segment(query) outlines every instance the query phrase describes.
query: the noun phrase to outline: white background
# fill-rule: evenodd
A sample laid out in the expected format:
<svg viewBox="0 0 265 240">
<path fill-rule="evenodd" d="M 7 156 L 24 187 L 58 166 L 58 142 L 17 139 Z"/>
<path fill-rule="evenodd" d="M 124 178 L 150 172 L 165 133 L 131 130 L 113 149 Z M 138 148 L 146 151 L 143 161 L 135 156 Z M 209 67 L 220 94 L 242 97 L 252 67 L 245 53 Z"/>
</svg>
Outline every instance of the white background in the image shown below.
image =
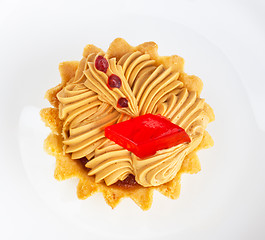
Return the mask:
<svg viewBox="0 0 265 240">
<path fill-rule="evenodd" d="M 265 1 L 214 1 L 200 0 L 178 1 L 97 1 L 0 1 L 0 71 L 1 75 L 0 114 L 0 181 L 1 190 L 0 199 L 0 239 L 107 239 L 124 239 L 136 236 L 140 239 L 212 239 L 265 239 L 265 195 L 264 191 L 265 175 L 264 139 L 265 135 L 265 79 L 265 43 Z M 203 95 L 214 108 L 217 119 L 209 129 L 215 141 L 215 147 L 200 154 L 203 172 L 195 176 L 184 176 L 180 200 L 171 201 L 156 194 L 152 209 L 145 214 L 129 201 L 125 201 L 113 211 L 106 206 L 100 194 L 85 201 L 76 200 L 75 191 L 76 180 L 59 183 L 52 179 L 54 160 L 42 152 L 40 147 L 48 131 L 39 120 L 38 112 L 41 107 L 49 105 L 42 98 L 48 88 L 56 85 L 59 80 L 58 63 L 67 60 L 78 60 L 85 45 L 89 43 L 95 44 L 105 49 L 114 37 L 123 37 L 134 45 L 149 40 L 157 41 L 161 55 L 178 54 L 185 58 L 187 71 L 201 77 L 205 84 Z"/>
</svg>

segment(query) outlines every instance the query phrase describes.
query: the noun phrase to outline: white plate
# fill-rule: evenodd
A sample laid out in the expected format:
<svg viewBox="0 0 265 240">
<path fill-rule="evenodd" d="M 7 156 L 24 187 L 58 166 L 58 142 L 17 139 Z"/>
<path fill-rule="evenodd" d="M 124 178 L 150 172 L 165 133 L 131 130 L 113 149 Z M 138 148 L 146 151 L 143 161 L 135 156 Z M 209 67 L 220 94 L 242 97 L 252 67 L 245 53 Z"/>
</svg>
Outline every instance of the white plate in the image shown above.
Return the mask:
<svg viewBox="0 0 265 240">
<path fill-rule="evenodd" d="M 173 3 L 172 7 L 155 5 L 160 2 L 153 1 L 153 6 L 149 6 L 147 2 L 142 3 L 143 9 L 153 9 L 149 16 L 139 7 L 134 7 L 137 1 L 128 5 L 120 1 L 108 3 L 83 2 L 74 6 L 69 3 L 62 8 L 62 3 L 28 4 L 24 2 L 3 10 L 1 29 L 1 86 L 1 158 L 1 220 L 3 239 L 36 239 L 73 239 L 92 238 L 125 239 L 130 238 L 151 239 L 195 239 L 247 239 L 251 236 L 256 239 L 262 239 L 265 235 L 263 227 L 265 210 L 263 204 L 265 199 L 263 170 L 265 166 L 263 150 L 264 144 L 264 133 L 259 129 L 265 129 L 263 122 L 264 112 L 258 108 L 264 99 L 260 95 L 263 82 L 255 77 L 262 69 L 261 54 L 252 49 L 237 37 L 231 29 L 229 15 L 222 19 L 218 13 L 229 5 L 211 6 L 207 1 L 191 1 L 187 3 Z M 160 55 L 177 54 L 185 58 L 186 64 L 186 72 L 200 76 L 205 84 L 202 95 L 215 111 L 216 121 L 207 127 L 215 141 L 214 148 L 199 152 L 202 170 L 198 175 L 183 175 L 181 195 L 178 200 L 169 200 L 156 192 L 152 208 L 145 213 L 130 200 L 126 199 L 114 210 L 105 204 L 101 194 L 97 194 L 84 201 L 78 200 L 76 196 L 76 178 L 61 183 L 54 180 L 53 174 L 55 159 L 43 152 L 43 142 L 49 131 L 40 120 L 39 110 L 49 104 L 43 99 L 45 91 L 59 83 L 58 63 L 67 60 L 80 60 L 83 46 L 92 43 L 106 50 L 108 45 L 116 37 L 123 37 L 133 45 L 152 40 L 158 44 Z M 246 94 L 251 95 L 251 91 L 246 92 L 244 86 L 253 91 L 246 78 L 252 75 L 256 90 L 250 102 Z M 265 41 L 264 30 L 254 20 L 251 25 Z M 244 54 L 236 55 L 239 46 L 244 46 Z M 231 11 L 241 5 L 234 3 L 230 5 Z M 235 23 L 239 33 L 243 28 L 241 24 Z M 208 26 L 200 27 L 200 23 L 204 24 L 210 19 Z M 253 34 L 258 45 L 262 41 Z M 249 20 L 258 15 L 249 13 Z M 243 6 L 239 12 L 245 13 Z M 199 9 L 202 16 L 198 19 Z M 229 35 L 231 40 L 227 46 Z M 261 45 L 260 52 L 265 49 Z M 185 16 L 191 19 L 186 21 Z"/>
</svg>

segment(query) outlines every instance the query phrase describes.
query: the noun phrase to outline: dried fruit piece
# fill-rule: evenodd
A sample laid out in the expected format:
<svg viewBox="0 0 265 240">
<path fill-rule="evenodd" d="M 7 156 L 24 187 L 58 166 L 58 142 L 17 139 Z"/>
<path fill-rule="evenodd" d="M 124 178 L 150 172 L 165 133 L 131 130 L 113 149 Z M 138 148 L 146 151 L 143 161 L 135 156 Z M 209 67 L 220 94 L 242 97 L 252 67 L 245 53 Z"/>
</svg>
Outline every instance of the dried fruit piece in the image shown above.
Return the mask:
<svg viewBox="0 0 265 240">
<path fill-rule="evenodd" d="M 121 80 L 117 75 L 113 74 L 109 76 L 108 80 L 108 84 L 109 88 L 120 88 L 121 86 Z"/>
<path fill-rule="evenodd" d="M 95 61 L 95 65 L 96 69 L 105 73 L 106 73 L 109 66 L 109 64 L 107 60 L 107 58 L 106 60 L 103 56 L 99 55 L 96 59 Z"/>
<path fill-rule="evenodd" d="M 125 98 L 119 98 L 117 105 L 117 106 L 121 108 L 128 107 L 128 100 Z"/>
<path fill-rule="evenodd" d="M 191 141 L 184 129 L 183 129 L 166 118 L 160 115 L 147 114 L 107 127 L 105 130 L 105 136 L 119 145 L 130 151 L 140 158 L 145 158 L 153 155 L 159 150 L 166 149 L 177 145 L 183 143 Z"/>
</svg>

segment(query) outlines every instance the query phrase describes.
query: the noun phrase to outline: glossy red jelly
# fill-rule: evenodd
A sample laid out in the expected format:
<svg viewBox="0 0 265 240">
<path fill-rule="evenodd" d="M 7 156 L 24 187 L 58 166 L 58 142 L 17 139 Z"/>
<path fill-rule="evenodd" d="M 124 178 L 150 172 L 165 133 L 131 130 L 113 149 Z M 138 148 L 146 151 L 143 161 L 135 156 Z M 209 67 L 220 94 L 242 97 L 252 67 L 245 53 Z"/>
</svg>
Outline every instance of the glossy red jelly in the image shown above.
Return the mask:
<svg viewBox="0 0 265 240">
<path fill-rule="evenodd" d="M 118 107 L 123 108 L 128 107 L 128 100 L 125 98 L 119 98 L 117 105 Z"/>
<path fill-rule="evenodd" d="M 109 88 L 120 88 L 121 86 L 121 80 L 117 75 L 113 74 L 109 76 L 108 80 L 108 84 Z"/>
<path fill-rule="evenodd" d="M 109 64 L 107 60 L 107 58 L 106 60 L 103 56 L 99 55 L 96 59 L 95 61 L 95 65 L 96 69 L 105 73 L 106 73 L 109 66 Z"/>
<path fill-rule="evenodd" d="M 177 145 L 183 143 L 187 143 L 191 141 L 185 130 L 171 122 L 166 118 L 160 115 L 147 114 L 110 126 L 105 129 L 105 136 L 119 145 L 130 151 L 140 158 L 145 158 L 153 155 L 159 150 L 166 149 Z"/>
</svg>

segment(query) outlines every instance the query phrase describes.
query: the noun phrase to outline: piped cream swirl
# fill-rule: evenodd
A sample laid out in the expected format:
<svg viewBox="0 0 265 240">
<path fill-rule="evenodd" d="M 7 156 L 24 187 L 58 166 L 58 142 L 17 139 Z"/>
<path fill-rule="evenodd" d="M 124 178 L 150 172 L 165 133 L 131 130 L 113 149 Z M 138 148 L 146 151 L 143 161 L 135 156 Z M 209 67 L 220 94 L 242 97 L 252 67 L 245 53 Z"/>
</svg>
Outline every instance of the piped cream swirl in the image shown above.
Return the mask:
<svg viewBox="0 0 265 240">
<path fill-rule="evenodd" d="M 109 140 L 107 140 L 102 146 L 98 147 L 95 151 L 95 157 L 89 161 L 85 166 L 91 169 L 88 175 L 95 175 L 95 181 L 98 182 L 105 180 L 105 183 L 108 185 L 114 184 L 118 180 L 123 180 L 130 174 L 134 174 L 132 163 L 131 153 L 125 149 L 114 143 Z"/>
<path fill-rule="evenodd" d="M 177 94 L 173 93 L 168 94 L 162 99 L 160 101 L 156 108 L 156 111 L 152 112 L 154 114 L 160 114 L 170 119 L 174 123 L 185 129 L 191 139 L 191 143 L 184 143 L 171 148 L 158 151 L 155 155 L 145 159 L 140 159 L 133 154 L 133 165 L 136 170 L 135 173 L 136 180 L 144 186 L 157 186 L 172 180 L 180 169 L 185 156 L 197 147 L 203 136 L 204 130 L 208 122 L 208 118 L 203 114 L 204 100 L 197 98 L 195 92 L 188 92 L 184 87 Z"/>
<path fill-rule="evenodd" d="M 109 68 L 106 74 L 97 70 L 94 64 L 97 54 L 91 54 L 81 60 L 74 81 L 65 87 L 57 96 L 60 102 L 60 118 L 64 120 L 63 131 L 65 148 L 65 152 L 72 154 L 72 158 L 76 159 L 86 156 L 88 160 L 86 167 L 90 169 L 89 175 L 95 175 L 95 182 L 105 181 L 108 186 L 120 180 L 124 180 L 129 174 L 134 174 L 137 182 L 144 187 L 161 185 L 173 179 L 179 170 L 186 155 L 196 148 L 201 141 L 208 119 L 204 112 L 204 100 L 199 98 L 195 92 L 189 92 L 178 79 L 180 74 L 171 68 L 166 68 L 162 65 L 156 65 L 155 61 L 151 59 L 149 55 L 137 51 L 123 55 L 117 63 L 115 58 L 108 59 Z M 184 143 L 171 148 L 158 151 L 155 155 L 141 160 L 133 154 L 114 143 L 104 137 L 104 131 L 105 127 L 138 115 L 142 115 L 147 113 L 161 114 L 186 130 L 191 139 L 190 143 Z M 110 89 L 107 85 L 108 76 L 112 74 L 119 76 L 122 82 L 122 89 Z M 117 108 L 117 99 L 125 96 L 129 101 L 129 107 L 124 109 Z"/>
<path fill-rule="evenodd" d="M 106 103 L 102 103 L 94 92 L 88 89 L 82 84 L 72 84 L 68 85 L 56 95 L 60 102 L 59 109 L 59 115 L 62 120 L 64 118 L 63 131 L 65 150 L 66 153 L 71 153 L 73 159 L 78 159 L 86 156 L 89 159 L 93 157 L 95 153 L 95 149 L 105 140 L 104 131 L 105 127 L 116 123 L 119 117 L 119 113 L 115 111 L 113 107 Z"/>
<path fill-rule="evenodd" d="M 112 57 L 109 61 L 109 67 L 106 74 L 103 72 L 96 69 L 94 62 L 88 62 L 88 69 L 83 72 L 88 79 L 84 82 L 85 86 L 98 94 L 101 101 L 108 103 L 114 107 L 117 111 L 134 117 L 139 115 L 137 103 L 135 98 L 129 85 L 127 80 L 124 75 L 121 66 L 116 64 L 116 59 Z M 121 79 L 121 88 L 116 88 L 110 89 L 107 84 L 108 82 L 108 77 L 113 74 L 117 76 Z M 128 98 L 128 107 L 124 108 L 117 107 L 118 100 L 121 98 Z"/>
</svg>

